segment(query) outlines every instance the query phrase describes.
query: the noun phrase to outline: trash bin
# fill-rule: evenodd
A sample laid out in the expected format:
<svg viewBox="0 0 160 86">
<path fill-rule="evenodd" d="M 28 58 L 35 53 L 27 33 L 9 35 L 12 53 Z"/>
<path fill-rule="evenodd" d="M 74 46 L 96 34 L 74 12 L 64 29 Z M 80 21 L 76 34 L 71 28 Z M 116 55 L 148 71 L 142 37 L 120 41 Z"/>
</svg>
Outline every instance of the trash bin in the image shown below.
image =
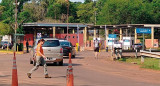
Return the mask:
<svg viewBox="0 0 160 86">
<path fill-rule="evenodd" d="M 23 43 L 20 43 L 19 46 L 19 51 L 23 51 Z"/>
<path fill-rule="evenodd" d="M 18 51 L 23 51 L 23 43 L 17 43 L 16 46 L 16 52 L 18 47 Z"/>
<path fill-rule="evenodd" d="M 106 52 L 108 52 L 108 47 L 106 47 Z"/>
</svg>

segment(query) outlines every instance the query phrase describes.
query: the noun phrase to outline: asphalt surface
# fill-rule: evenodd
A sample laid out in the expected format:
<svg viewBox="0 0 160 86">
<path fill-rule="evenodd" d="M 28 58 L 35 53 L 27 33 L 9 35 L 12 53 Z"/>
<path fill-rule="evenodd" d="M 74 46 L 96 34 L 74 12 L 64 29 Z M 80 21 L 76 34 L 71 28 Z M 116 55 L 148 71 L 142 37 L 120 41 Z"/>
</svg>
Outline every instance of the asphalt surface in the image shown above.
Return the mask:
<svg viewBox="0 0 160 86">
<path fill-rule="evenodd" d="M 99 53 L 99 59 L 95 59 L 93 51 L 84 51 L 78 53 L 76 58 L 72 60 L 74 79 L 74 86 L 159 86 L 160 84 L 159 79 L 160 81 L 160 71 L 156 71 L 145 69 L 143 69 L 136 65 L 132 64 L 124 63 L 110 60 L 110 53 L 103 52 Z M 64 58 L 64 66 L 51 65 L 50 63 L 48 66 L 48 71 L 49 75 L 53 78 L 47 79 L 45 79 L 43 73 L 43 69 L 42 65 L 37 71 L 33 72 L 32 77 L 31 79 L 28 78 L 26 74 L 33 66 L 29 64 L 29 60 L 30 54 L 24 54 L 22 55 L 16 55 L 17 62 L 18 78 L 19 86 L 66 86 L 66 72 L 68 65 L 68 58 Z M 1 62 L 0 71 L 0 86 L 11 86 L 12 78 L 12 71 L 13 55 L 9 54 L 0 54 L 0 64 Z"/>
</svg>

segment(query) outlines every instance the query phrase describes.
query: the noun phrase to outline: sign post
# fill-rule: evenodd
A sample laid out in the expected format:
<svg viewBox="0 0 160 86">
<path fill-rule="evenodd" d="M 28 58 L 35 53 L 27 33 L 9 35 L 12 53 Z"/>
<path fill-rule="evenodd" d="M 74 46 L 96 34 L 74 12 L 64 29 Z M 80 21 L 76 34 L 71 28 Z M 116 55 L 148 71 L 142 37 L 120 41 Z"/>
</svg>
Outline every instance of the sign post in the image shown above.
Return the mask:
<svg viewBox="0 0 160 86">
<path fill-rule="evenodd" d="M 142 34 L 143 34 L 143 45 L 142 49 L 144 50 L 144 34 L 151 34 L 151 28 L 136 28 L 136 32 Z"/>
</svg>

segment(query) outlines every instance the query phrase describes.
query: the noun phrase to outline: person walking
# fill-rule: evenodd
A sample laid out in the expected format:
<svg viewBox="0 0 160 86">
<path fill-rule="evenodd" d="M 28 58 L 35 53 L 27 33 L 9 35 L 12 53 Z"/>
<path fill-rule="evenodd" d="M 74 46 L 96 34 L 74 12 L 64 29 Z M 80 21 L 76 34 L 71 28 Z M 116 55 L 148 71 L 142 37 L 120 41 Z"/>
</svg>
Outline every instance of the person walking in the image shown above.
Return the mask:
<svg viewBox="0 0 160 86">
<path fill-rule="evenodd" d="M 26 43 L 27 53 L 29 53 L 28 48 L 29 46 L 28 39 Z"/>
<path fill-rule="evenodd" d="M 44 68 L 44 72 L 45 78 L 51 78 L 48 74 L 47 70 L 47 66 L 45 61 L 46 57 L 43 52 L 42 45 L 44 44 L 45 40 L 43 39 L 41 39 L 38 44 L 37 46 L 36 55 L 36 64 L 27 74 L 28 78 L 32 78 L 31 77 L 32 72 L 37 70 L 39 68 L 40 64 L 42 64 Z"/>
<path fill-rule="evenodd" d="M 99 45 L 99 40 L 96 38 L 95 37 L 94 44 L 94 49 L 95 55 L 95 59 L 98 59 Z"/>
</svg>

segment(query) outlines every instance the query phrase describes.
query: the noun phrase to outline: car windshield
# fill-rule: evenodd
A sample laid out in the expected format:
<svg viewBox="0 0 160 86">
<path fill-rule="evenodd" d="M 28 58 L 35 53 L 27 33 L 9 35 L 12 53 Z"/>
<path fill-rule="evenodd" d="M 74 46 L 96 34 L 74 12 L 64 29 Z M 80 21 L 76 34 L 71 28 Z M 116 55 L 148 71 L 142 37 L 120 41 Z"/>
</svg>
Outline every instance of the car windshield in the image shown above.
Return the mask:
<svg viewBox="0 0 160 86">
<path fill-rule="evenodd" d="M 49 40 L 45 41 L 45 43 L 41 46 L 44 47 L 55 47 L 60 45 L 60 44 L 58 40 Z"/>
<path fill-rule="evenodd" d="M 137 45 L 143 45 L 141 44 L 134 44 Z"/>
<path fill-rule="evenodd" d="M 3 42 L 4 44 L 9 42 Z"/>
<path fill-rule="evenodd" d="M 68 42 L 60 42 L 60 45 L 63 46 L 70 46 L 70 43 Z"/>
</svg>

